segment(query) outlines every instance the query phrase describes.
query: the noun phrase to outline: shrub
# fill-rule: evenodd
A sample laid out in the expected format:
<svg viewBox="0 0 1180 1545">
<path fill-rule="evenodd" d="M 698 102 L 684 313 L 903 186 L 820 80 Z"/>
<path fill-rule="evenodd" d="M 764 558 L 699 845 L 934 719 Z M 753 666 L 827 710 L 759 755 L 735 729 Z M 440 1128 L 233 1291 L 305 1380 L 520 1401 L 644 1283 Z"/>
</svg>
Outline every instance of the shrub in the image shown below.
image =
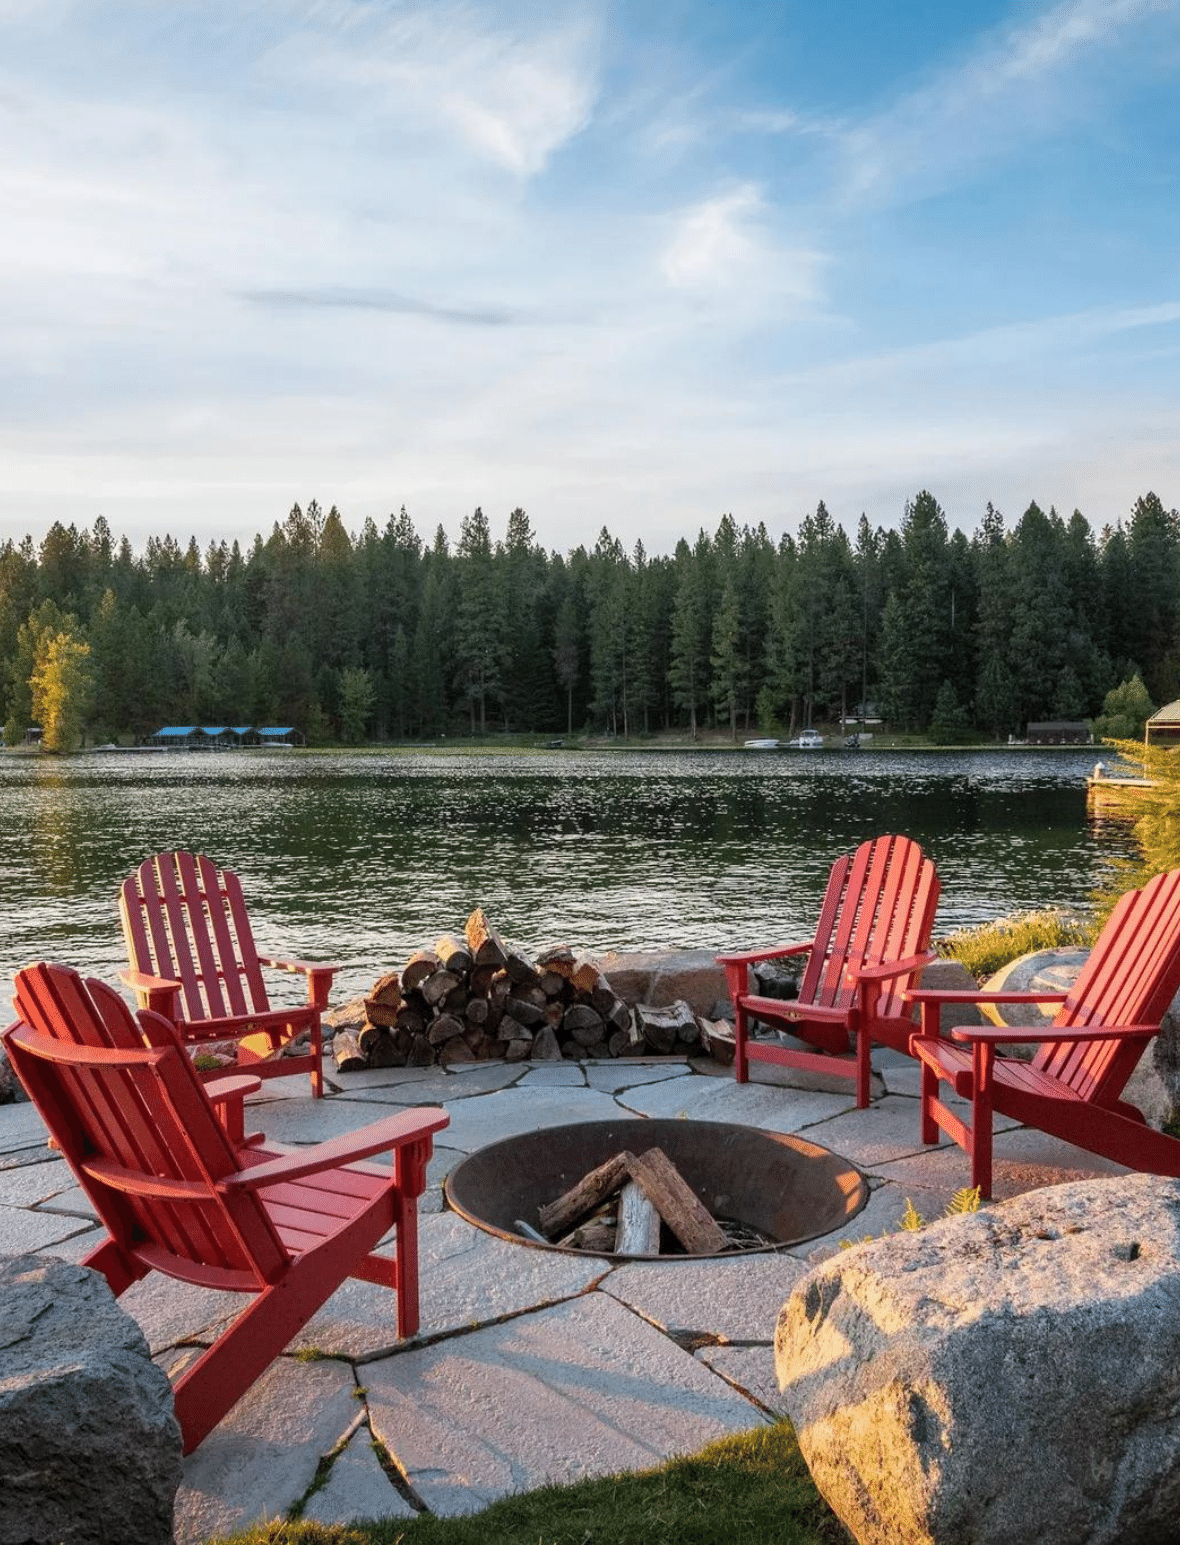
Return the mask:
<svg viewBox="0 0 1180 1545">
<path fill-rule="evenodd" d="M 947 957 L 959 960 L 978 982 L 982 982 L 1011 961 L 1034 951 L 1071 945 L 1090 945 L 1096 936 L 1097 930 L 1094 920 L 1051 909 L 997 920 L 975 928 L 956 931 L 940 942 L 940 949 Z"/>
</svg>

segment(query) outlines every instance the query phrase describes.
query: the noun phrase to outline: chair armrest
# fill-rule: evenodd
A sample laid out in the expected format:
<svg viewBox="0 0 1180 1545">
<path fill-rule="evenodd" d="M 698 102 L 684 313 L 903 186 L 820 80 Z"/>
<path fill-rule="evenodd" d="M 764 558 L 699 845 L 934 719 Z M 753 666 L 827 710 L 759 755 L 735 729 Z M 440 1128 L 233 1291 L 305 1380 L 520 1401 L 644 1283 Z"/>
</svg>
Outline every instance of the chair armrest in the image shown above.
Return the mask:
<svg viewBox="0 0 1180 1545">
<path fill-rule="evenodd" d="M 449 1115 L 440 1106 L 413 1109 L 377 1122 L 346 1135 L 256 1164 L 225 1177 L 219 1184 L 232 1189 L 254 1190 L 283 1181 L 288 1181 L 336 1167 L 427 1138 L 449 1124 Z"/>
<path fill-rule="evenodd" d="M 325 964 L 295 960 L 289 960 L 258 955 L 259 964 L 269 968 L 307 976 L 308 1003 L 322 1008 L 326 1007 L 334 976 L 341 967 L 336 964 Z"/>
<path fill-rule="evenodd" d="M 870 967 L 857 967 L 849 969 L 848 976 L 858 981 L 883 981 L 923 967 L 936 961 L 940 958 L 936 950 L 931 949 L 914 956 Z M 906 994 L 908 999 L 914 994 Z"/>
<path fill-rule="evenodd" d="M 256 1076 L 247 1074 L 229 1074 L 227 1076 L 206 1082 L 203 1087 L 211 1103 L 218 1105 L 241 1099 L 260 1090 L 263 1082 Z"/>
<path fill-rule="evenodd" d="M 169 1020 L 175 1019 L 175 1003 L 183 985 L 180 981 L 156 976 L 130 969 L 119 972 L 120 980 L 142 999 L 147 999 L 139 1005 L 161 1014 Z"/>
<path fill-rule="evenodd" d="M 814 939 L 802 943 L 798 943 L 751 952 L 726 954 L 719 954 L 715 959 L 724 966 L 737 966 L 751 964 L 806 952 L 813 948 Z"/>
<path fill-rule="evenodd" d="M 1113 1039 L 1150 1039 L 1158 1032 L 1158 1025 L 1129 1025 L 1125 1026 L 1095 1026 L 1075 1028 L 1035 1027 L 988 1027 L 960 1026 L 952 1028 L 948 1034 L 959 1042 L 995 1045 L 1010 1044 L 1024 1044 L 1035 1041 L 1051 1043 L 1065 1042 L 1080 1043 Z"/>
<path fill-rule="evenodd" d="M 982 989 L 975 990 L 961 989 L 919 989 L 906 990 L 904 995 L 907 1000 L 916 1003 L 961 1004 L 972 1003 L 1029 1002 L 1064 1002 L 1067 996 L 1065 992 L 994 991 Z"/>
</svg>

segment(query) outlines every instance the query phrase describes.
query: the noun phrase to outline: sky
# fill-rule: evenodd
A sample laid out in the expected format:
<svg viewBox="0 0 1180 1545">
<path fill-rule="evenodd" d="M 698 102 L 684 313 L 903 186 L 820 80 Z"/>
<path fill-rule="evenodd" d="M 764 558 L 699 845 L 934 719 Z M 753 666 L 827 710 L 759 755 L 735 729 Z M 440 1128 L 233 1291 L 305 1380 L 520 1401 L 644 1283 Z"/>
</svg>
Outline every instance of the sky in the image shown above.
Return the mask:
<svg viewBox="0 0 1180 1545">
<path fill-rule="evenodd" d="M 840 525 L 898 526 L 913 495 L 929 488 L 954 527 L 973 532 L 991 500 L 1013 525 L 1030 502 L 1084 514 L 1097 534 L 1150 490 L 1180 506 L 1180 0 L 841 0 L 469 0 L 0 0 L 0 541 L 102 516 L 139 550 L 150 535 L 246 542 L 314 497 L 355 532 L 404 506 L 425 540 L 482 507 L 497 538 L 520 505 L 547 550 L 592 546 L 601 530 L 659 555 L 729 515 L 778 539 L 823 501 Z"/>
</svg>

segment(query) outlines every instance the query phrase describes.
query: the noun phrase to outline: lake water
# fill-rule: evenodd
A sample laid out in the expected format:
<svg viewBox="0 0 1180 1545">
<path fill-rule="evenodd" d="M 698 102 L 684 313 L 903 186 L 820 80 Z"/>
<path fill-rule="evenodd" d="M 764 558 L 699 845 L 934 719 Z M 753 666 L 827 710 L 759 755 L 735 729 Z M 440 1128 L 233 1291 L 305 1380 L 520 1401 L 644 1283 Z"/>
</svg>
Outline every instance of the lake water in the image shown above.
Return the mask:
<svg viewBox="0 0 1180 1545">
<path fill-rule="evenodd" d="M 125 963 L 114 898 L 119 881 L 146 855 L 169 847 L 203 851 L 241 874 L 260 943 L 265 949 L 343 964 L 333 1002 L 342 1001 L 483 906 L 499 931 L 528 949 L 565 941 L 590 950 L 766 945 L 809 936 L 832 859 L 867 837 L 892 830 L 918 839 L 936 861 L 943 886 L 938 933 L 1049 904 L 1082 908 L 1113 858 L 1127 850 L 1125 829 L 1087 826 L 1084 782 L 1097 754 L 1088 750 L 963 753 L 552 752 L 490 755 L 237 753 L 99 754 L 63 759 L 0 756 L 0 967 L 5 975 L 33 958 L 56 958 L 111 979 Z"/>
</svg>

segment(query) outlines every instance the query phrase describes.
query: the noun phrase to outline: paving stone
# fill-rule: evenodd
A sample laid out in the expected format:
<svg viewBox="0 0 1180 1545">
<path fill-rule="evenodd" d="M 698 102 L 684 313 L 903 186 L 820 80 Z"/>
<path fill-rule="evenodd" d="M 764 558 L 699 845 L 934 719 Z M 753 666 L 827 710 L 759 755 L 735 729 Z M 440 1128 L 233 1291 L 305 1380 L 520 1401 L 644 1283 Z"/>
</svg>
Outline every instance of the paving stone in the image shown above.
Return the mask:
<svg viewBox="0 0 1180 1545">
<path fill-rule="evenodd" d="M 601 1284 L 601 1290 L 629 1305 L 646 1318 L 667 1329 L 719 1334 L 733 1340 L 772 1340 L 778 1313 L 797 1281 L 805 1274 L 807 1267 L 792 1255 L 775 1251 L 709 1261 L 636 1262 L 616 1268 Z"/>
<path fill-rule="evenodd" d="M 105 1229 L 99 1228 L 91 1228 L 80 1234 L 61 1240 L 49 1242 L 36 1253 L 49 1255 L 78 1264 L 107 1237 Z"/>
<path fill-rule="evenodd" d="M 621 1058 L 607 1063 L 586 1064 L 587 1081 L 590 1087 L 610 1094 L 655 1083 L 691 1076 L 691 1070 L 685 1060 L 671 1057 L 658 1062 L 649 1062 L 626 1058 Z"/>
<path fill-rule="evenodd" d="M 586 1088 L 542 1088 L 514 1088 L 484 1099 L 464 1100 L 446 1106 L 452 1122 L 445 1133 L 447 1145 L 470 1153 L 502 1138 L 540 1129 L 585 1121 L 614 1120 L 627 1113 L 608 1095 Z"/>
<path fill-rule="evenodd" d="M 807 1091 L 837 1094 L 854 1100 L 854 1082 L 851 1077 L 837 1073 L 814 1072 L 806 1069 L 773 1063 L 750 1062 L 748 1082 Z M 776 1038 L 782 1045 L 814 1053 L 815 1047 L 781 1031 Z M 883 1082 L 874 1068 L 870 1080 L 870 1094 L 874 1099 L 886 1092 Z M 732 1066 L 725 1069 L 732 1078 Z"/>
<path fill-rule="evenodd" d="M 920 1103 L 904 1096 L 885 1096 L 867 1109 L 846 1111 L 811 1128 L 808 1137 L 844 1156 L 863 1169 L 875 1171 L 882 1164 L 925 1150 L 920 1133 Z"/>
<path fill-rule="evenodd" d="M 0 1106 L 0 1153 L 7 1153 L 44 1144 L 47 1140 L 47 1130 L 36 1109 L 30 1102 L 19 1102 Z"/>
<path fill-rule="evenodd" d="M 247 1129 L 261 1129 L 270 1142 L 302 1146 L 321 1142 L 356 1131 L 393 1113 L 388 1107 L 393 1101 L 376 1101 L 377 1090 L 372 1100 L 351 1096 L 338 1096 L 317 1100 L 309 1096 L 303 1099 L 290 1099 L 252 1108 L 254 1119 L 247 1118 Z M 416 1099 L 407 1103 L 432 1104 L 438 1101 Z"/>
<path fill-rule="evenodd" d="M 792 1248 L 789 1253 L 812 1265 L 827 1259 L 841 1250 L 898 1231 L 912 1201 L 914 1209 L 925 1222 L 932 1222 L 943 1215 L 958 1188 L 948 1167 L 943 1186 L 903 1185 L 891 1180 L 879 1185 L 871 1193 L 866 1207 L 856 1216 L 828 1235 Z"/>
<path fill-rule="evenodd" d="M 543 1484 L 648 1467 L 679 1453 L 689 1453 L 718 1438 L 759 1425 L 764 1418 L 755 1406 L 670 1340 L 607 1295 L 595 1292 L 570 1303 L 366 1365 L 364 1372 L 371 1423 L 430 1510 L 443 1516 L 475 1512 L 502 1495 L 527 1491 Z"/>
<path fill-rule="evenodd" d="M 368 1090 L 395 1085 L 409 1085 L 437 1077 L 437 1067 L 410 1067 L 365 1069 L 352 1072 L 341 1072 L 332 1068 L 330 1072 L 327 1058 L 325 1064 L 325 1078 L 342 1093 L 363 1093 Z"/>
<path fill-rule="evenodd" d="M 87 1231 L 89 1226 L 85 1219 L 0 1205 L 0 1256 L 14 1256 L 39 1251 L 49 1245 Z"/>
<path fill-rule="evenodd" d="M 415 1511 L 398 1491 L 384 1471 L 374 1451 L 372 1434 L 367 1426 L 361 1426 L 334 1461 L 327 1483 L 311 1497 L 302 1514 L 302 1520 L 329 1526 L 389 1518 L 414 1518 Z"/>
<path fill-rule="evenodd" d="M 586 1069 L 591 1065 L 569 1061 L 556 1063 L 524 1063 L 525 1072 L 518 1087 L 525 1088 L 550 1087 L 587 1087 Z"/>
<path fill-rule="evenodd" d="M 1035 1129 L 1020 1128 L 997 1133 L 993 1146 L 993 1198 L 998 1201 L 1044 1186 L 1064 1184 L 1089 1178 L 1123 1175 L 1130 1173 L 1125 1167 Z M 969 1166 L 965 1154 L 955 1149 L 961 1165 L 961 1185 L 969 1185 Z"/>
<path fill-rule="evenodd" d="M 49 1198 L 39 1204 L 38 1211 L 56 1213 L 97 1221 L 98 1213 L 84 1191 L 78 1186 L 73 1186 L 59 1194 Z"/>
<path fill-rule="evenodd" d="M 609 1268 L 599 1257 L 538 1249 L 510 1243 L 473 1226 L 452 1212 L 423 1217 L 419 1224 L 421 1337 L 466 1329 L 508 1315 L 559 1301 L 583 1292 Z M 357 1357 L 387 1351 L 397 1344 L 394 1294 L 378 1285 L 353 1279 L 343 1284 L 297 1336 L 292 1346 Z"/>
<path fill-rule="evenodd" d="M 780 1089 L 756 1084 L 738 1085 L 731 1080 L 694 1079 L 672 1080 L 625 1092 L 617 1098 L 621 1107 L 649 1117 L 684 1117 L 688 1119 L 733 1122 L 777 1132 L 796 1132 L 844 1112 L 854 1097 Z"/>
<path fill-rule="evenodd" d="M 495 1094 L 522 1081 L 527 1064 L 475 1063 L 471 1064 L 454 1064 L 452 1069 L 435 1068 L 426 1070 L 431 1076 L 427 1078 L 410 1080 L 400 1085 L 396 1082 L 350 1091 L 350 1098 L 371 1103 L 412 1105 L 435 1104 L 450 1105 L 470 1098 Z"/>
<path fill-rule="evenodd" d="M 287 1076 L 273 1076 L 262 1080 L 260 1090 L 246 1098 L 247 1107 L 270 1104 L 287 1100 L 312 1099 L 310 1079 L 306 1072 Z M 238 1069 L 231 1066 L 224 1069 L 227 1076 L 237 1071 L 249 1073 L 249 1067 Z M 325 1062 L 325 1077 L 329 1071 Z"/>
<path fill-rule="evenodd" d="M 738 1346 L 726 1345 L 701 1347 L 695 1354 L 698 1360 L 737 1388 L 759 1402 L 777 1415 L 786 1414 L 777 1382 L 773 1344 L 754 1346 Z"/>
<path fill-rule="evenodd" d="M 249 1302 L 252 1295 L 202 1288 L 153 1271 L 128 1288 L 119 1298 L 120 1307 L 136 1319 L 148 1340 L 153 1356 L 183 1340 L 192 1340 L 204 1345 Z"/>
<path fill-rule="evenodd" d="M 283 1357 L 273 1363 L 199 1447 L 185 1459 L 175 1510 L 176 1545 L 190 1545 L 244 1529 L 259 1521 L 281 1516 L 308 1491 L 321 1458 L 335 1448 L 357 1413 L 356 1384 L 348 1364 L 332 1361 L 305 1363 Z"/>
<path fill-rule="evenodd" d="M 58 1157 L 46 1161 L 0 1170 L 0 1205 L 16 1207 L 31 1206 L 73 1188 L 75 1184 L 73 1174 L 68 1165 Z"/>
</svg>

